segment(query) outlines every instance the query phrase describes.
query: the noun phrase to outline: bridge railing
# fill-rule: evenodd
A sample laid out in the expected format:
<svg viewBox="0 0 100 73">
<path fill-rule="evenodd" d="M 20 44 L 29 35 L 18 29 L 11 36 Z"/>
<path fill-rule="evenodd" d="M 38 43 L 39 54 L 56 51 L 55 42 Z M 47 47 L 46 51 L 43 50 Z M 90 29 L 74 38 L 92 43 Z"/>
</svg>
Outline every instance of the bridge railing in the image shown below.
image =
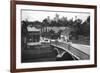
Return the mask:
<svg viewBox="0 0 100 73">
<path fill-rule="evenodd" d="M 78 49 L 71 46 L 70 45 L 70 50 L 68 51 L 70 51 L 74 54 L 80 58 L 80 60 L 86 60 L 90 59 L 90 55 L 87 54 L 79 50 Z"/>
<path fill-rule="evenodd" d="M 73 56 L 81 60 L 86 60 L 90 59 L 90 55 L 89 55 L 82 51 L 76 48 L 75 48 L 69 44 L 62 42 L 52 42 L 51 44 L 66 51 L 68 52 Z"/>
</svg>

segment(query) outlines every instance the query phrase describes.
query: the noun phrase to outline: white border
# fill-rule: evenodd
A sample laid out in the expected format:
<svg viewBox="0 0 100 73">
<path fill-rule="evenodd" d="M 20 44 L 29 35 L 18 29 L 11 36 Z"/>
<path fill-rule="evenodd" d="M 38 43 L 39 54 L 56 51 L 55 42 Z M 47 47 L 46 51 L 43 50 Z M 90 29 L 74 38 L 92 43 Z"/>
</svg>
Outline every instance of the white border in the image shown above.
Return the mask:
<svg viewBox="0 0 100 73">
<path fill-rule="evenodd" d="M 42 6 L 28 5 L 16 5 L 16 67 L 17 69 L 28 68 L 35 68 L 44 67 L 48 67 L 63 66 L 68 66 L 81 65 L 85 65 L 94 64 L 94 10 L 92 9 L 78 8 L 73 8 L 65 7 L 67 8 L 63 7 L 56 7 Z M 90 43 L 90 60 L 86 60 L 82 61 L 84 60 L 76 61 L 69 61 L 55 62 L 43 62 L 35 63 L 37 62 L 33 63 L 35 62 L 31 63 L 21 63 L 21 13 L 20 15 L 21 10 L 20 12 L 21 9 L 28 9 L 35 10 L 33 9 L 38 10 L 42 9 L 45 10 L 50 10 L 54 11 L 52 10 L 60 11 L 58 10 L 63 11 L 70 11 L 79 12 L 77 11 L 82 12 L 89 12 L 91 17 L 90 19 L 90 23 L 91 27 L 90 25 L 90 32 L 91 30 L 90 35 L 91 38 Z"/>
</svg>

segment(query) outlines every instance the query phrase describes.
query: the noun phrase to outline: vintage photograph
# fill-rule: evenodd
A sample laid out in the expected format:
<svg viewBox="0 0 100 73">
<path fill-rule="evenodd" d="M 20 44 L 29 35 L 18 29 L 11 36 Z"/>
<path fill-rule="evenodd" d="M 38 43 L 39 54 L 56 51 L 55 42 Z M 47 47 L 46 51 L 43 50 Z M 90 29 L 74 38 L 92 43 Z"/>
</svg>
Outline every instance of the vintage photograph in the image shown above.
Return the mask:
<svg viewBox="0 0 100 73">
<path fill-rule="evenodd" d="M 39 62 L 50 62 L 55 61 L 53 62 L 60 61 L 72 61 L 85 60 L 89 60 L 90 58 L 90 17 L 91 19 L 90 14 L 89 12 L 83 12 L 65 11 L 42 10 L 26 9 L 21 9 L 21 44 L 21 63 Z"/>
<path fill-rule="evenodd" d="M 12 73 L 19 72 L 39 71 L 53 70 L 68 69 L 84 68 L 97 67 L 97 6 L 91 5 L 70 4 L 56 3 L 38 2 L 26 1 L 12 1 L 11 4 L 11 37 L 10 35 L 11 41 L 11 71 Z"/>
</svg>

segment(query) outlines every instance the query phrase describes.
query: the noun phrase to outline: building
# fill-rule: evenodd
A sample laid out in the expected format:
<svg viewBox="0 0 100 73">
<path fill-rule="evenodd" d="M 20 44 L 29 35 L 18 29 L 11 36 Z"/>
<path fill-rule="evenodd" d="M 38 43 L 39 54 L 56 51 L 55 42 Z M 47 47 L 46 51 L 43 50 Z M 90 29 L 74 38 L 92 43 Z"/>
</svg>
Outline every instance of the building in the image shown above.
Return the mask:
<svg viewBox="0 0 100 73">
<path fill-rule="evenodd" d="M 37 27 L 32 27 L 28 26 L 27 28 L 28 32 L 27 41 L 27 45 L 33 45 L 37 43 L 37 45 L 40 41 L 40 29 L 35 28 Z"/>
</svg>

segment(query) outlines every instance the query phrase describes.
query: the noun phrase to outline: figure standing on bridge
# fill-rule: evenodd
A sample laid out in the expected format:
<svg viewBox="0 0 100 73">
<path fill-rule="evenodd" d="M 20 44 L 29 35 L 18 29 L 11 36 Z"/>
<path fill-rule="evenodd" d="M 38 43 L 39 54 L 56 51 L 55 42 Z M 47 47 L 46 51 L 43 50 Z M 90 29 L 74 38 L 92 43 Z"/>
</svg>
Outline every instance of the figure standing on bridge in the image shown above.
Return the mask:
<svg viewBox="0 0 100 73">
<path fill-rule="evenodd" d="M 68 50 L 70 50 L 72 42 L 70 42 L 67 38 Z"/>
</svg>

